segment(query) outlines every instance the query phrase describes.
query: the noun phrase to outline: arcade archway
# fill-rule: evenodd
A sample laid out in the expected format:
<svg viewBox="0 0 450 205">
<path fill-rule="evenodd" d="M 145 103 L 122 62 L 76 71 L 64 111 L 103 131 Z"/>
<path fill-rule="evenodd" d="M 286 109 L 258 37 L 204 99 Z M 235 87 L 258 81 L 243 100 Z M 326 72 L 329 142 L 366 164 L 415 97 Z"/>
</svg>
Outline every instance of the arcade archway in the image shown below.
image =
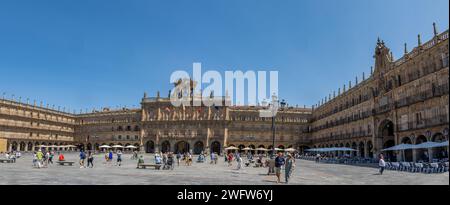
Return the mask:
<svg viewBox="0 0 450 205">
<path fill-rule="evenodd" d="M 188 142 L 184 141 L 180 141 L 175 144 L 175 153 L 185 153 L 190 151 L 190 146 Z"/>
<path fill-rule="evenodd" d="M 210 152 L 214 152 L 215 153 L 220 154 L 221 150 L 221 146 L 220 142 L 216 141 L 214 141 L 213 143 L 212 141 L 210 148 Z"/>
<path fill-rule="evenodd" d="M 161 152 L 165 153 L 170 151 L 170 145 L 169 141 L 164 141 L 163 143 L 162 141 L 161 148 Z"/>
<path fill-rule="evenodd" d="M 197 141 L 194 145 L 194 151 L 193 149 L 194 154 L 201 154 L 204 150 L 204 145 L 202 141 Z"/>
<path fill-rule="evenodd" d="M 155 151 L 155 145 L 153 141 L 150 140 L 146 142 L 145 148 L 145 152 L 148 153 L 154 153 Z"/>
<path fill-rule="evenodd" d="M 409 162 L 413 161 L 413 157 L 412 150 L 410 149 L 406 149 L 408 150 L 403 150 L 404 154 L 404 160 L 402 161 L 409 161 Z M 401 141 L 401 143 L 406 144 L 412 144 L 412 142 L 410 138 L 408 137 L 404 137 Z"/>
</svg>

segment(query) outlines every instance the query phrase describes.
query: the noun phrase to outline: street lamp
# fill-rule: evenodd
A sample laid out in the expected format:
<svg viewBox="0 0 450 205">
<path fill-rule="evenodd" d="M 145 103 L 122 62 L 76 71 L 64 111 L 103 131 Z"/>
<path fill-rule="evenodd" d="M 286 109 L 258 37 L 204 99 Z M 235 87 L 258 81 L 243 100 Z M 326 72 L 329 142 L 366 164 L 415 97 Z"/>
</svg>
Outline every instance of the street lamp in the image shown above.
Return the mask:
<svg viewBox="0 0 450 205">
<path fill-rule="evenodd" d="M 260 117 L 271 117 L 272 119 L 272 150 L 271 157 L 273 157 L 275 152 L 275 134 L 276 130 L 275 125 L 275 118 L 278 111 L 279 106 L 279 102 L 277 97 L 274 92 L 274 94 L 272 96 L 272 101 L 268 104 L 267 109 L 268 110 L 260 110 Z M 267 103 L 267 102 L 263 101 L 262 104 L 264 107 Z M 283 108 L 285 104 L 283 99 L 283 101 Z"/>
</svg>

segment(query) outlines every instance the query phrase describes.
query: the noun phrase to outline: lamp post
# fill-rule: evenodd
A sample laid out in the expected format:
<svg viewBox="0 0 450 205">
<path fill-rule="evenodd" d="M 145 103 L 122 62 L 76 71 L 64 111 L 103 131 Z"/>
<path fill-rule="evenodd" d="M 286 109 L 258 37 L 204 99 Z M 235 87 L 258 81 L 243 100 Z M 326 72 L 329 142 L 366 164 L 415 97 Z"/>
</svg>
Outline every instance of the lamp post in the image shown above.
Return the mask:
<svg viewBox="0 0 450 205">
<path fill-rule="evenodd" d="M 272 100 L 267 107 L 267 110 L 261 110 L 260 113 L 260 117 L 271 117 L 272 119 L 272 150 L 271 157 L 273 157 L 275 152 L 275 136 L 276 130 L 275 123 L 275 119 L 279 106 L 279 102 L 277 97 L 274 92 L 274 94 L 272 96 Z M 265 108 L 267 103 L 267 102 L 263 101 L 262 104 Z M 285 104 L 284 99 L 283 102 L 280 104 L 284 107 Z"/>
</svg>

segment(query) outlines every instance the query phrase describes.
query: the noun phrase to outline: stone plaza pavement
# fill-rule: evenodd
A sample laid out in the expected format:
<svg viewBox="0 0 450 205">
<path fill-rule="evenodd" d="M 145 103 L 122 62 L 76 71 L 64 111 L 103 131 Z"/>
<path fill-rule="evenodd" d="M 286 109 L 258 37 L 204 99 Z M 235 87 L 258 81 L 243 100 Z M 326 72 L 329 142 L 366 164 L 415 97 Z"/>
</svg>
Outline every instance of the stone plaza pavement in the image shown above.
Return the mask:
<svg viewBox="0 0 450 205">
<path fill-rule="evenodd" d="M 31 154 L 26 154 L 15 163 L 0 163 L 0 184 L 13 185 L 37 185 L 41 184 L 52 185 L 115 185 L 126 184 L 149 185 L 259 185 L 271 185 L 276 184 L 276 178 L 273 174 L 268 177 L 266 168 L 245 167 L 241 170 L 236 170 L 236 162 L 229 168 L 221 157 L 217 165 L 209 165 L 209 160 L 205 163 L 196 163 L 196 157 L 191 167 L 181 164 L 172 170 L 136 169 L 136 160 L 131 160 L 128 154 L 123 156 L 124 160 L 122 166 L 106 165 L 104 161 L 103 154 L 95 156 L 94 167 L 81 169 L 78 165 L 78 153 L 65 153 L 66 161 L 76 161 L 75 166 L 61 166 L 54 164 L 46 168 L 38 169 L 32 167 L 32 158 Z M 449 173 L 433 174 L 411 173 L 386 170 L 382 176 L 378 175 L 378 170 L 374 168 L 347 165 L 325 164 L 318 164 L 312 161 L 296 160 L 297 166 L 289 184 L 302 185 L 422 185 L 430 184 L 449 185 Z M 153 156 L 145 153 L 144 157 L 145 163 L 153 163 Z"/>
</svg>

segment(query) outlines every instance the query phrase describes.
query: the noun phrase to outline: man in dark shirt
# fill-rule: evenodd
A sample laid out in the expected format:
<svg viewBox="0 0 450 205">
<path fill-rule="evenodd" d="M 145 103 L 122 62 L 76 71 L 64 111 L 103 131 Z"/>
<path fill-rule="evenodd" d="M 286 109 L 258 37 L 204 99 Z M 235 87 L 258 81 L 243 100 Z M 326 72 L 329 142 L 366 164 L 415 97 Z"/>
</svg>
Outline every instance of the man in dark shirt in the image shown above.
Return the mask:
<svg viewBox="0 0 450 205">
<path fill-rule="evenodd" d="M 285 161 L 284 156 L 283 158 L 283 154 L 284 153 L 280 152 L 277 155 L 276 159 L 275 157 L 275 171 L 277 178 L 277 183 L 280 183 L 281 167 L 284 165 Z"/>
</svg>

